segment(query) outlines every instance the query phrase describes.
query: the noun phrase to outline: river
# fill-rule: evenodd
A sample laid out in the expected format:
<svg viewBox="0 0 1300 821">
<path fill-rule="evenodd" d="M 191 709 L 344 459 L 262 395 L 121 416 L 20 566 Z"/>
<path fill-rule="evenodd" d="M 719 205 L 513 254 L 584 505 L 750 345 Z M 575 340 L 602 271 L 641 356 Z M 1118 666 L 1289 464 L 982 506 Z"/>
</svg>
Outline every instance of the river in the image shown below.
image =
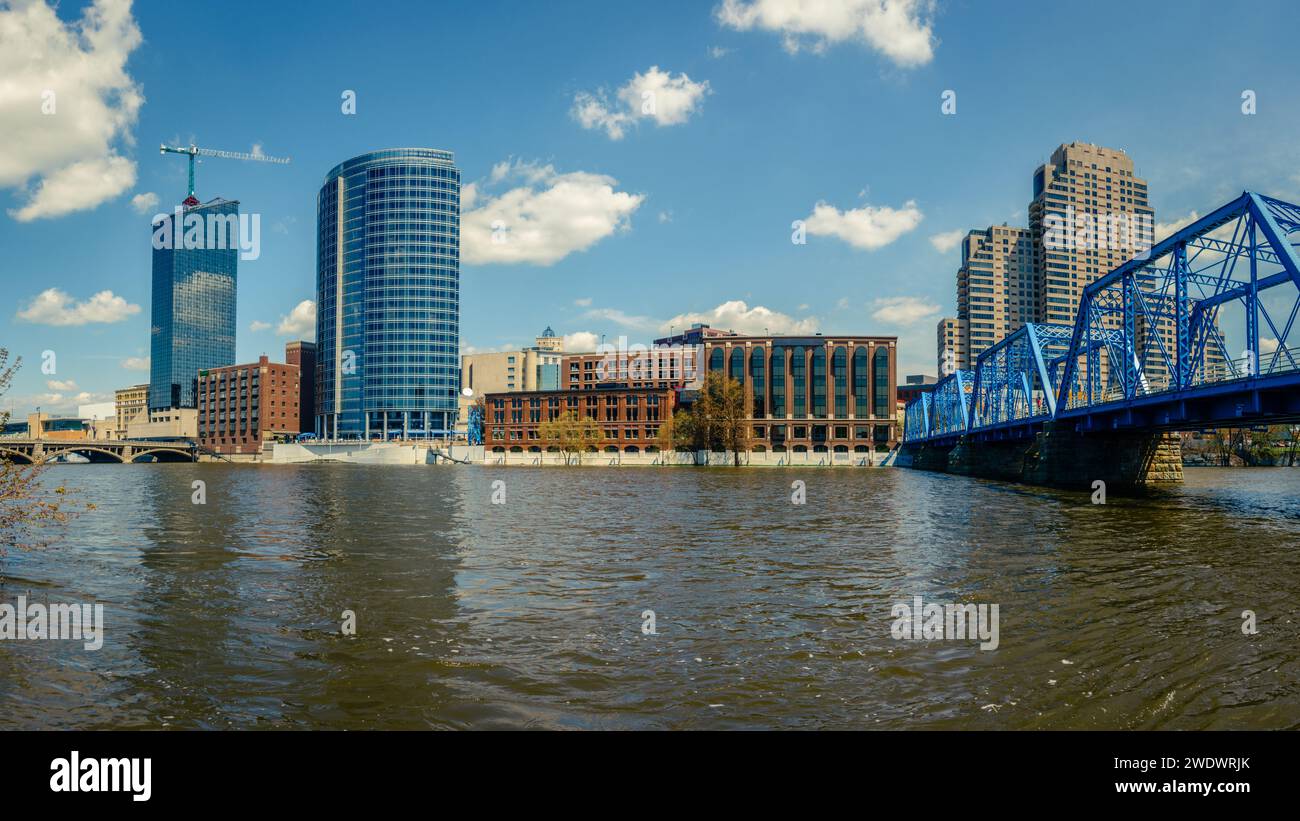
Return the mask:
<svg viewBox="0 0 1300 821">
<path fill-rule="evenodd" d="M 1300 728 L 1300 470 L 1197 468 L 1176 488 L 1095 506 L 1088 495 L 900 469 L 552 468 L 289 466 L 149 464 L 56 466 L 45 474 L 96 505 L 40 552 L 9 551 L 0 561 L 0 602 L 102 602 L 106 637 L 98 651 L 74 641 L 0 640 L 0 728 L 1197 728 Z M 984 651 L 976 640 L 897 640 L 891 608 L 914 598 L 999 605 L 999 646 Z M 804 481 L 805 504 L 792 503 L 794 480 Z M 1245 610 L 1255 613 L 1255 634 L 1243 634 Z M 344 634 L 344 610 L 355 615 L 355 635 Z M 195 479 L 204 482 L 205 504 L 195 504 Z"/>
</svg>

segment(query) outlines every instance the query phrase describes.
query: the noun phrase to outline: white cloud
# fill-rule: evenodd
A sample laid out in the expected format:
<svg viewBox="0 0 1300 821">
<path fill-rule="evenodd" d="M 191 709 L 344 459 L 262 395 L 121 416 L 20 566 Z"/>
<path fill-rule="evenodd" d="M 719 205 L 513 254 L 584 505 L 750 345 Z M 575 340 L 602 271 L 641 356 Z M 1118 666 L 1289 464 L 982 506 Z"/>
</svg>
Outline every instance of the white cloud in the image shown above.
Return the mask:
<svg viewBox="0 0 1300 821">
<path fill-rule="evenodd" d="M 900 325 L 909 325 L 938 315 L 940 310 L 939 306 L 919 298 L 907 296 L 877 298 L 871 303 L 874 310 L 871 314 L 872 318 L 881 322 Z"/>
<path fill-rule="evenodd" d="M 908 201 L 902 208 L 896 209 L 886 206 L 874 207 L 869 205 L 859 208 L 842 211 L 824 202 L 817 203 L 812 214 L 804 220 L 808 234 L 819 236 L 835 236 L 855 247 L 867 250 L 874 250 L 892 243 L 902 235 L 916 228 L 924 217 L 913 201 Z"/>
<path fill-rule="evenodd" d="M 713 46 L 708 49 L 709 56 L 714 59 L 720 59 L 726 56 L 732 52 L 732 48 L 717 46 Z"/>
<path fill-rule="evenodd" d="M 66 24 L 59 19 L 54 8 L 40 1 L 0 5 L 0 117 L 0 188 L 16 188 L 28 197 L 23 205 L 8 212 L 19 221 L 53 217 L 94 207 L 130 189 L 137 179 L 134 162 L 118 154 L 117 142 L 133 143 L 132 133 L 143 98 L 140 88 L 125 70 L 127 59 L 143 38 L 131 14 L 130 0 L 97 0 L 86 7 L 80 19 Z"/>
<path fill-rule="evenodd" d="M 711 91 L 707 81 L 693 82 L 684 72 L 675 76 L 660 70 L 658 66 L 653 66 L 643 74 L 637 73 L 617 91 L 612 101 L 604 90 L 595 93 L 579 92 L 575 97 L 571 114 L 586 129 L 604 129 L 611 140 L 620 140 L 625 134 L 627 129 L 643 118 L 651 119 L 659 126 L 679 125 L 687 121 Z"/>
<path fill-rule="evenodd" d="M 1279 343 L 1277 339 L 1275 338 L 1264 336 L 1260 336 L 1259 342 L 1259 346 L 1261 354 L 1265 354 L 1272 353 L 1278 349 Z"/>
<path fill-rule="evenodd" d="M 599 336 L 595 333 L 583 331 L 563 335 L 564 349 L 568 352 L 592 352 L 596 351 L 599 344 Z"/>
<path fill-rule="evenodd" d="M 1193 210 L 1187 215 L 1180 218 L 1176 218 L 1169 222 L 1156 222 L 1153 231 L 1153 241 L 1157 243 L 1166 238 L 1180 229 L 1194 222 L 1200 218 L 1197 211 Z"/>
<path fill-rule="evenodd" d="M 673 220 L 673 216 L 671 211 L 661 211 L 658 215 L 658 221 L 662 224 L 671 223 Z"/>
<path fill-rule="evenodd" d="M 47 389 L 54 392 L 64 392 L 76 390 L 76 383 L 72 380 L 47 380 L 46 385 Z"/>
<path fill-rule="evenodd" d="M 295 306 L 287 317 L 282 315 L 276 331 L 277 335 L 299 338 L 308 341 L 314 340 L 316 327 L 316 303 L 312 300 L 303 300 Z"/>
<path fill-rule="evenodd" d="M 589 296 L 584 298 L 579 298 L 574 300 L 574 305 L 581 307 L 587 307 L 591 305 L 593 301 Z"/>
<path fill-rule="evenodd" d="M 840 310 L 844 310 L 849 308 L 850 304 L 850 300 L 846 297 L 841 297 L 836 304 L 836 308 Z"/>
<path fill-rule="evenodd" d="M 929 240 L 932 246 L 938 251 L 942 253 L 946 253 L 957 247 L 961 240 L 966 236 L 968 232 L 964 230 L 958 229 L 952 231 L 939 233 L 931 236 Z"/>
<path fill-rule="evenodd" d="M 932 60 L 936 42 L 932 32 L 933 0 L 725 0 L 715 12 L 719 24 L 738 30 L 758 29 L 779 33 L 787 51 L 795 53 L 804 48 L 821 54 L 828 45 L 857 40 L 883 55 L 895 64 L 904 68 L 924 65 Z"/>
<path fill-rule="evenodd" d="M 680 331 L 695 323 L 705 323 L 714 328 L 750 334 L 772 333 L 777 334 L 811 334 L 817 332 L 818 324 L 815 318 L 796 319 L 788 315 L 760 306 L 749 307 L 743 300 L 732 300 L 723 303 L 711 310 L 700 313 L 690 313 L 678 315 L 660 325 L 660 330 L 666 332 L 671 328 Z"/>
<path fill-rule="evenodd" d="M 160 200 L 158 195 L 153 192 L 145 192 L 132 197 L 131 204 L 136 213 L 145 214 L 155 213 Z"/>
<path fill-rule="evenodd" d="M 107 290 L 96 293 L 88 300 L 76 304 L 73 297 L 58 288 L 49 288 L 35 297 L 28 306 L 17 314 L 18 318 L 28 322 L 56 326 L 79 326 L 94 323 L 113 323 L 121 321 L 139 312 L 141 306 L 128 303 L 125 299 Z"/>
<path fill-rule="evenodd" d="M 271 323 L 258 320 L 255 320 L 250 323 L 249 330 L 252 332 L 259 332 L 267 330 L 272 327 Z"/>
<path fill-rule="evenodd" d="M 462 190 L 462 220 L 461 241 L 462 261 L 467 264 L 533 264 L 548 266 L 575 252 L 582 251 L 619 230 L 630 228 L 630 217 L 644 201 L 644 196 L 615 190 L 617 181 L 611 177 L 584 172 L 557 173 L 553 167 L 522 163 L 508 164 L 493 169 L 489 184 L 498 183 L 508 178 L 521 178 L 524 184 L 494 196 L 479 191 L 475 183 Z"/>
<path fill-rule="evenodd" d="M 151 359 L 149 355 L 142 357 L 128 357 L 121 362 L 121 366 L 125 369 L 139 371 L 149 371 L 151 367 Z"/>
<path fill-rule="evenodd" d="M 596 308 L 586 312 L 584 316 L 589 319 L 599 319 L 614 323 L 628 328 L 653 329 L 659 326 L 659 321 L 647 316 L 631 315 L 619 309 L 609 308 Z"/>
</svg>

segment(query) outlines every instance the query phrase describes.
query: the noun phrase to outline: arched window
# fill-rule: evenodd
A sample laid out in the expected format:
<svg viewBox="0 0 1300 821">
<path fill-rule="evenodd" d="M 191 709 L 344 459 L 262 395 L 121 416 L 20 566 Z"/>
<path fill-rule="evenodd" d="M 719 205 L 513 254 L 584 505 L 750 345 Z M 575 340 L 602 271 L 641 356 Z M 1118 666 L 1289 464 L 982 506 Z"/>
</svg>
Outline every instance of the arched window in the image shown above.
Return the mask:
<svg viewBox="0 0 1300 821">
<path fill-rule="evenodd" d="M 709 367 L 710 371 L 715 371 L 719 372 L 723 370 L 724 353 L 722 347 L 715 347 L 710 351 Z"/>
<path fill-rule="evenodd" d="M 853 354 L 853 368 L 854 412 L 856 418 L 864 419 L 870 416 L 868 399 L 869 395 L 868 354 L 866 348 L 858 347 Z"/>
<path fill-rule="evenodd" d="M 790 370 L 792 384 L 791 388 L 792 394 L 791 400 L 793 417 L 798 419 L 807 417 L 807 396 L 805 348 L 801 346 L 794 346 L 791 353 Z"/>
<path fill-rule="evenodd" d="M 847 356 L 845 347 L 836 347 L 832 359 L 832 374 L 834 382 L 834 406 L 832 414 L 834 418 L 845 418 L 847 414 Z"/>
<path fill-rule="evenodd" d="M 812 354 L 812 408 L 814 418 L 826 419 L 826 351 L 824 347 L 814 348 Z"/>
<path fill-rule="evenodd" d="M 873 357 L 874 395 L 874 415 L 879 418 L 887 418 L 891 416 L 888 405 L 890 393 L 889 388 L 889 352 L 887 347 L 878 347 Z"/>
<path fill-rule="evenodd" d="M 730 357 L 730 378 L 734 379 L 743 386 L 744 382 L 744 352 L 742 348 L 733 348 Z"/>
<path fill-rule="evenodd" d="M 771 380 L 771 413 L 774 418 L 784 418 L 786 414 L 785 393 L 785 370 L 786 350 L 782 347 L 773 347 L 770 364 Z"/>
<path fill-rule="evenodd" d="M 766 389 L 765 374 L 765 364 L 764 359 L 765 351 L 764 347 L 756 347 L 751 354 L 750 372 L 752 384 L 753 402 L 752 417 L 757 418 L 764 418 L 765 412 L 765 393 Z"/>
</svg>

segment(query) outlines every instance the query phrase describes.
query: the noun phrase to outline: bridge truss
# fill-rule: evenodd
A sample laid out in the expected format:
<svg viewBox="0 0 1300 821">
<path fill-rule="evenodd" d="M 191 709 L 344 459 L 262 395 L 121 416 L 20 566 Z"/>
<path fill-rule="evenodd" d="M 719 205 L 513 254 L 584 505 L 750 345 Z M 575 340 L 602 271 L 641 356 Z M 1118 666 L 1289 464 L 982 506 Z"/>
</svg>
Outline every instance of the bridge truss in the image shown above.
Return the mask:
<svg viewBox="0 0 1300 821">
<path fill-rule="evenodd" d="M 1029 323 L 978 355 L 974 371 L 958 371 L 909 404 L 905 416 L 904 443 L 937 442 L 966 436 L 993 439 L 1033 435 L 1047 420 L 1072 420 L 1078 430 L 1131 428 L 1184 429 L 1261 424 L 1300 420 L 1300 260 L 1300 206 L 1246 191 L 1238 198 L 1195 221 L 1084 288 L 1074 326 Z M 1242 350 L 1234 357 L 1225 323 L 1245 341 Z"/>
</svg>

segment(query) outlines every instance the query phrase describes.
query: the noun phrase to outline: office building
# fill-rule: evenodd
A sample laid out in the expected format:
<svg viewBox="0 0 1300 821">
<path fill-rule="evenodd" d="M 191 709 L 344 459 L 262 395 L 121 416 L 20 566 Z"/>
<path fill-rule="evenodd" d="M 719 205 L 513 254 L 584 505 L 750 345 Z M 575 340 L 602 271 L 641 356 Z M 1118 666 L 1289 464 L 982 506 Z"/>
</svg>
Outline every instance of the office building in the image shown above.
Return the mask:
<svg viewBox="0 0 1300 821">
<path fill-rule="evenodd" d="M 202 204 L 190 197 L 181 208 L 185 233 L 173 225 L 173 214 L 155 223 L 152 263 L 151 366 L 148 409 L 196 408 L 194 382 L 197 371 L 232 364 L 235 356 L 237 266 L 239 254 L 238 229 L 239 202 L 218 198 Z M 191 221 L 199 223 L 197 236 L 187 237 Z M 171 236 L 180 233 L 184 241 L 174 243 Z M 212 227 L 222 227 L 220 237 Z"/>
<path fill-rule="evenodd" d="M 300 416 L 300 376 L 298 365 L 273 363 L 264 355 L 255 363 L 210 369 L 199 372 L 197 380 L 198 410 L 198 438 L 201 446 L 224 455 L 257 454 L 265 441 L 298 433 Z"/>
<path fill-rule="evenodd" d="M 743 384 L 751 450 L 758 452 L 869 453 L 890 451 L 898 442 L 900 430 L 896 415 L 897 337 L 840 335 L 828 336 L 767 335 L 762 336 L 702 334 L 703 355 L 708 371 L 720 371 Z"/>
<path fill-rule="evenodd" d="M 315 415 L 316 347 L 314 343 L 303 341 L 291 341 L 286 344 L 285 360 L 286 364 L 297 366 L 299 370 L 299 431 L 304 432 L 314 431 Z"/>
<path fill-rule="evenodd" d="M 592 419 L 600 437 L 589 446 L 592 451 L 634 453 L 655 452 L 660 449 L 658 440 L 660 424 L 673 415 L 677 393 L 671 389 L 615 388 L 588 392 L 565 390 L 529 392 L 492 393 L 485 396 L 484 447 L 488 453 L 541 453 L 557 449 L 556 445 L 544 439 L 542 425 L 570 412 L 580 419 Z"/>
<path fill-rule="evenodd" d="M 146 383 L 115 390 L 115 426 L 120 438 L 126 438 L 129 425 L 136 421 L 146 422 L 148 414 L 148 398 L 150 385 Z"/>
<path fill-rule="evenodd" d="M 970 232 L 961 241 L 962 263 L 957 275 L 957 317 L 943 319 L 940 324 L 939 367 L 943 374 L 945 361 L 950 364 L 948 370 L 970 368 L 979 354 L 1034 318 L 1035 304 L 1035 274 L 1032 238 L 1028 230 L 1001 225 Z M 956 336 L 950 343 L 946 336 L 950 331 Z M 951 359 L 944 351 L 952 351 Z"/>
<path fill-rule="evenodd" d="M 516 350 L 462 354 L 461 359 L 461 381 L 462 391 L 459 401 L 458 425 L 463 428 L 468 422 L 468 412 L 471 405 L 491 393 L 557 390 L 561 388 L 561 364 L 564 358 L 562 337 L 556 336 L 548 326 L 533 346 Z M 467 396 L 464 392 L 465 388 L 471 392 Z"/>
<path fill-rule="evenodd" d="M 459 342 L 459 244 L 460 174 L 451 152 L 424 148 L 380 150 L 347 160 L 329 171 L 318 194 L 317 355 L 315 430 L 327 438 L 424 437 L 449 431 L 455 424 L 460 383 Z"/>
</svg>

